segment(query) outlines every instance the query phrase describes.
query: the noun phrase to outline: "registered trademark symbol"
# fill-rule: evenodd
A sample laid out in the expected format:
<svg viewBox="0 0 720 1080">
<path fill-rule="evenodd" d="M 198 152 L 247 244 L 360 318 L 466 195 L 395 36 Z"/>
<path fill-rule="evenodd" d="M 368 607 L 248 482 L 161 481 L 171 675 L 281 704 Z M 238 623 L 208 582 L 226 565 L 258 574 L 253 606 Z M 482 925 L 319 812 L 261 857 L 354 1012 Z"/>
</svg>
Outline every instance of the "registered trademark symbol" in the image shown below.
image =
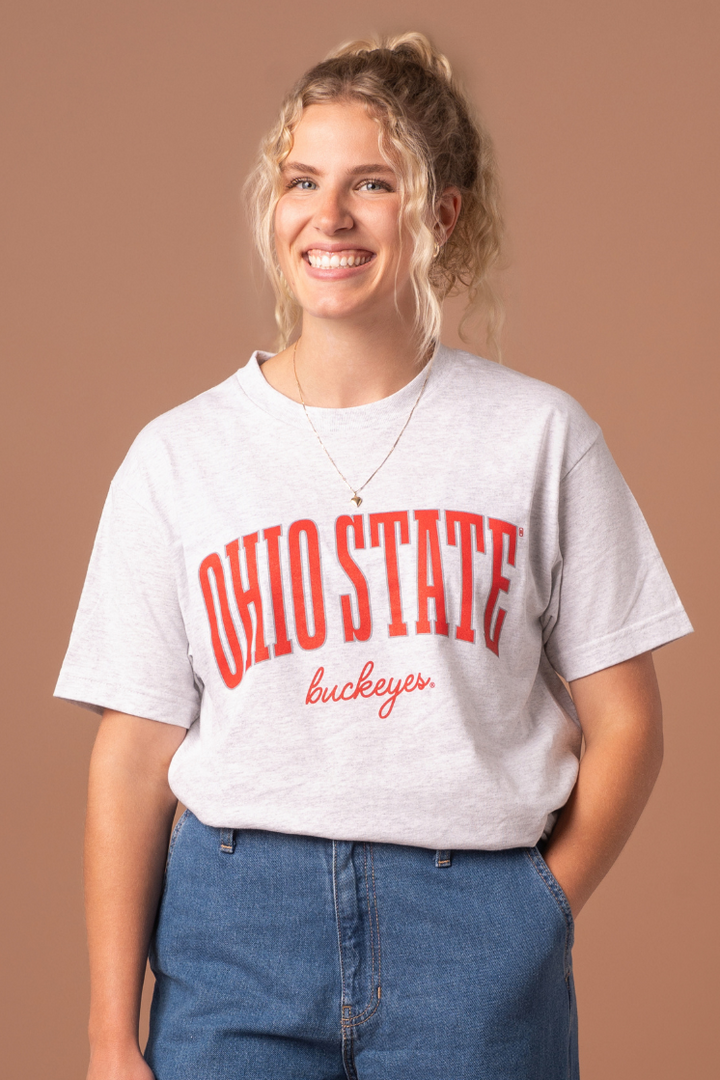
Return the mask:
<svg viewBox="0 0 720 1080">
<path fill-rule="evenodd" d="M 435 683 L 433 682 L 431 682 L 430 685 L 431 688 L 433 688 L 435 687 Z"/>
</svg>

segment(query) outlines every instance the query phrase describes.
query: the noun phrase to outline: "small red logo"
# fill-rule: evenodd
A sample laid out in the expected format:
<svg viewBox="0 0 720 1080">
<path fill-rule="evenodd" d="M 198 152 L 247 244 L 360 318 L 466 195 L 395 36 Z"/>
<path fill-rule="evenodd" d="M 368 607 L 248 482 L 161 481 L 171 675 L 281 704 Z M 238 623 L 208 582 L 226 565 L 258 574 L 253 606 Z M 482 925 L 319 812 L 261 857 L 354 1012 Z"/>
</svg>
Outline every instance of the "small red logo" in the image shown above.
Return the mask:
<svg viewBox="0 0 720 1080">
<path fill-rule="evenodd" d="M 349 701 L 359 698 L 385 697 L 378 711 L 378 716 L 384 719 L 389 717 L 401 693 L 412 693 L 435 685 L 430 678 L 424 678 L 421 673 L 409 674 L 404 678 L 379 678 L 374 681 L 371 677 L 375 664 L 369 660 L 363 667 L 357 681 L 345 683 L 341 689 L 337 683 L 331 688 L 322 685 L 325 673 L 323 667 L 317 668 L 306 695 L 306 705 L 323 703 Z"/>
</svg>

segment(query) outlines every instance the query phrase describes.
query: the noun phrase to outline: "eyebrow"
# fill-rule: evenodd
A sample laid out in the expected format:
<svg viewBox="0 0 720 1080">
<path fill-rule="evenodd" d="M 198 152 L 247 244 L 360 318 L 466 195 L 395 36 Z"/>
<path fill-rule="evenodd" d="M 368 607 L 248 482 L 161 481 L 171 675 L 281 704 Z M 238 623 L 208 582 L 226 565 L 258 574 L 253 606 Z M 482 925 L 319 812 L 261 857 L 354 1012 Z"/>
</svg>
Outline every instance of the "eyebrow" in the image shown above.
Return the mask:
<svg viewBox="0 0 720 1080">
<path fill-rule="evenodd" d="M 352 176 L 370 173 L 379 173 L 394 174 L 394 171 L 385 163 L 370 163 L 358 166 L 351 169 L 348 174 Z M 282 171 L 294 171 L 306 173 L 313 175 L 320 175 L 320 170 L 310 165 L 295 161 L 282 163 Z"/>
</svg>

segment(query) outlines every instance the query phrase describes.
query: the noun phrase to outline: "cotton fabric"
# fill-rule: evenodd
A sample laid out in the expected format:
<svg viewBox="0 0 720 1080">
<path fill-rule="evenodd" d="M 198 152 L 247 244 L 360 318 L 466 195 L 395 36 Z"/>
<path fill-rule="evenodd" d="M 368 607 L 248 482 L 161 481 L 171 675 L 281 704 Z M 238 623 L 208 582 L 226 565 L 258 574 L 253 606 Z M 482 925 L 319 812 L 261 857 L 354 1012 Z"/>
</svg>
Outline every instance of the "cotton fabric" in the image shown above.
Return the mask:
<svg viewBox="0 0 720 1080">
<path fill-rule="evenodd" d="M 637 505 L 611 457 L 598 427 L 572 398 L 558 389 L 470 354 L 440 346 L 424 394 L 395 451 L 363 491 L 359 508 L 324 454 L 299 404 L 274 391 L 261 372 L 262 352 L 222 384 L 156 419 L 139 435 L 110 487 L 57 695 L 100 709 L 105 707 L 189 728 L 169 768 L 173 792 L 206 825 L 453 849 L 501 849 L 535 845 L 576 782 L 581 734 L 573 705 L 559 678 L 577 679 L 686 634 L 692 629 Z M 372 404 L 346 409 L 309 409 L 323 442 L 354 488 L 361 485 L 384 458 L 412 408 L 426 375 L 424 370 L 398 393 Z"/>
</svg>

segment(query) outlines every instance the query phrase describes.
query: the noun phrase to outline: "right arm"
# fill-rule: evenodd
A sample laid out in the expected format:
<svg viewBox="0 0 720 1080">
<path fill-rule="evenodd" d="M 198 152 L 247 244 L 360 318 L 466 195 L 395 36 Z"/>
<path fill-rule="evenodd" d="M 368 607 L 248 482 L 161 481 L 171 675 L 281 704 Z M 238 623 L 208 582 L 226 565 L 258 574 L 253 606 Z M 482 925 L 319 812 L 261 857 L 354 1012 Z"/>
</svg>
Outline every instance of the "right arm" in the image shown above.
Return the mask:
<svg viewBox="0 0 720 1080">
<path fill-rule="evenodd" d="M 91 757 L 85 844 L 85 892 L 91 984 L 90 1037 L 91 1053 L 88 1080 L 152 1080 L 152 1073 L 142 1057 L 138 1040 L 140 1001 L 149 945 L 161 891 L 170 833 L 177 802 L 168 785 L 169 762 L 185 736 L 186 728 L 105 710 Z"/>
</svg>

